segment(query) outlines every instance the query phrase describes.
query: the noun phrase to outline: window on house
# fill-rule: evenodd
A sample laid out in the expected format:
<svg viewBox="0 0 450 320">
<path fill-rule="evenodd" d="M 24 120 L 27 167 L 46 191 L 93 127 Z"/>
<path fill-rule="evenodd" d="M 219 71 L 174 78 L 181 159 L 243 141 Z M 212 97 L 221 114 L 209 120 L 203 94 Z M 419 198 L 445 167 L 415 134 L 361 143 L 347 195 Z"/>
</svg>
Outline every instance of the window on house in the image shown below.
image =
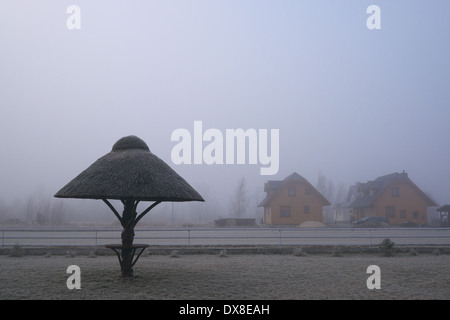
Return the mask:
<svg viewBox="0 0 450 320">
<path fill-rule="evenodd" d="M 413 214 L 413 218 L 418 218 L 419 217 L 419 213 L 416 211 L 414 211 Z"/>
<path fill-rule="evenodd" d="M 406 217 L 406 213 L 405 210 L 400 210 L 399 213 L 401 218 L 405 218 Z"/>
<path fill-rule="evenodd" d="M 386 218 L 394 218 L 395 216 L 395 207 L 391 206 L 386 206 Z"/>
<path fill-rule="evenodd" d="M 281 206 L 280 209 L 280 217 L 290 217 L 290 207 L 288 206 Z"/>
<path fill-rule="evenodd" d="M 288 190 L 288 195 L 289 197 L 293 197 L 297 194 L 296 193 L 295 187 L 289 187 Z"/>
<path fill-rule="evenodd" d="M 308 206 L 304 206 L 304 214 L 309 214 L 310 212 L 310 207 Z"/>
<path fill-rule="evenodd" d="M 311 193 L 311 188 L 307 188 L 309 187 L 305 188 L 305 195 L 310 195 Z"/>
<path fill-rule="evenodd" d="M 399 188 L 397 187 L 393 187 L 392 190 L 392 197 L 399 197 Z"/>
</svg>

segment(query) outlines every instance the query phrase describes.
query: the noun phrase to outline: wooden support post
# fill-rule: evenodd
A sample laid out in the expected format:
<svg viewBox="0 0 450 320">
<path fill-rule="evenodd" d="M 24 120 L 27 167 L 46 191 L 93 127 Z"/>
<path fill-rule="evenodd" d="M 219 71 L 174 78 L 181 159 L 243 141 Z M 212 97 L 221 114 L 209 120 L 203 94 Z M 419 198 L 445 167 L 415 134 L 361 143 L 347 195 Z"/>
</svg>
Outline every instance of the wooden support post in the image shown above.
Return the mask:
<svg viewBox="0 0 450 320">
<path fill-rule="evenodd" d="M 127 200 L 123 200 L 124 205 L 124 209 L 122 217 L 122 223 L 123 229 L 121 237 L 122 239 L 121 262 L 121 271 L 123 277 L 133 277 L 132 262 L 133 257 L 132 252 L 132 247 L 135 234 L 134 231 L 134 221 L 136 214 L 134 200 L 130 199 L 125 199 Z"/>
<path fill-rule="evenodd" d="M 133 270 L 132 268 L 144 250 L 147 245 L 133 245 L 135 233 L 134 232 L 134 228 L 139 220 L 152 209 L 162 201 L 156 201 L 145 210 L 138 216 L 137 213 L 137 206 L 140 201 L 132 198 L 120 199 L 124 206 L 123 212 L 121 217 L 108 200 L 104 199 L 103 200 L 110 208 L 119 220 L 123 228 L 121 236 L 122 241 L 122 245 L 107 245 L 106 247 L 113 249 L 117 254 L 121 268 L 122 277 L 133 277 Z M 134 260 L 136 248 L 142 248 L 142 249 Z M 116 251 L 120 249 L 120 252 Z"/>
</svg>

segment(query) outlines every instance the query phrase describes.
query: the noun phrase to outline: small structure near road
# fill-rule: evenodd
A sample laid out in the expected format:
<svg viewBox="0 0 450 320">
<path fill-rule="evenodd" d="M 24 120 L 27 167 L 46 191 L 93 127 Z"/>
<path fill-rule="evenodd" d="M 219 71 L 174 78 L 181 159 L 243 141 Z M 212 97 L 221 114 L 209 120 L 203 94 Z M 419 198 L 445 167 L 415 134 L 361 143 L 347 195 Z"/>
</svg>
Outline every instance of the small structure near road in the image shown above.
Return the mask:
<svg viewBox="0 0 450 320">
<path fill-rule="evenodd" d="M 449 217 L 450 213 L 450 205 L 448 204 L 447 204 L 443 206 L 437 209 L 437 210 L 440 214 L 440 216 L 441 226 L 450 227 L 450 221 Z"/>
<path fill-rule="evenodd" d="M 220 227 L 252 227 L 256 226 L 256 219 L 252 218 L 222 218 L 215 220 L 215 226 Z"/>
</svg>

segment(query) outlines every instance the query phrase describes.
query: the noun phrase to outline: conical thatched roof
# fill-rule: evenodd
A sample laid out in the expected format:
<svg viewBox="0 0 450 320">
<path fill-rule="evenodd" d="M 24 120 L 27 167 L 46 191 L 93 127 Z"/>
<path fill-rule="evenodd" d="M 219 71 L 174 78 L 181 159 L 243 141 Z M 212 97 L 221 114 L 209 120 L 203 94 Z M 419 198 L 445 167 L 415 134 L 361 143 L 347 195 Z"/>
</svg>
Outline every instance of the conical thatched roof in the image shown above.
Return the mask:
<svg viewBox="0 0 450 320">
<path fill-rule="evenodd" d="M 196 191 L 180 176 L 163 161 L 151 152 L 145 142 L 136 136 L 127 136 L 117 141 L 113 146 L 112 151 L 100 158 L 56 193 L 54 197 L 63 198 L 108 199 L 125 199 L 130 198 L 143 201 L 204 201 L 200 194 Z"/>
</svg>

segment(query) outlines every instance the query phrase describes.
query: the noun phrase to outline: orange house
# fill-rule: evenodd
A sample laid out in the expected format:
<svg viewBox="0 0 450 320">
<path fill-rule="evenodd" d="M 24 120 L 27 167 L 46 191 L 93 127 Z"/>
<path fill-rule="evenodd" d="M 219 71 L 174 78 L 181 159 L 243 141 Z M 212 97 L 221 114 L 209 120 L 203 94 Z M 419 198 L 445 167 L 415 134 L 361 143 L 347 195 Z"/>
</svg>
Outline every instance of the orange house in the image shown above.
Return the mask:
<svg viewBox="0 0 450 320">
<path fill-rule="evenodd" d="M 297 173 L 293 173 L 283 180 L 272 180 L 265 183 L 264 191 L 266 192 L 266 198 L 257 206 L 264 207 L 264 224 L 277 225 L 299 225 L 304 222 L 309 221 L 316 221 L 323 222 L 323 206 L 330 205 L 329 201 L 304 178 Z"/>
<path fill-rule="evenodd" d="M 427 207 L 436 205 L 432 199 L 410 180 L 407 173 L 395 173 L 379 177 L 373 181 L 369 181 L 365 183 L 359 183 L 350 187 L 348 199 L 350 203 L 349 206 L 352 220 L 358 220 L 364 217 L 371 216 L 377 216 L 387 218 L 390 224 L 400 224 L 410 222 L 420 225 L 425 225 L 427 222 Z"/>
</svg>

